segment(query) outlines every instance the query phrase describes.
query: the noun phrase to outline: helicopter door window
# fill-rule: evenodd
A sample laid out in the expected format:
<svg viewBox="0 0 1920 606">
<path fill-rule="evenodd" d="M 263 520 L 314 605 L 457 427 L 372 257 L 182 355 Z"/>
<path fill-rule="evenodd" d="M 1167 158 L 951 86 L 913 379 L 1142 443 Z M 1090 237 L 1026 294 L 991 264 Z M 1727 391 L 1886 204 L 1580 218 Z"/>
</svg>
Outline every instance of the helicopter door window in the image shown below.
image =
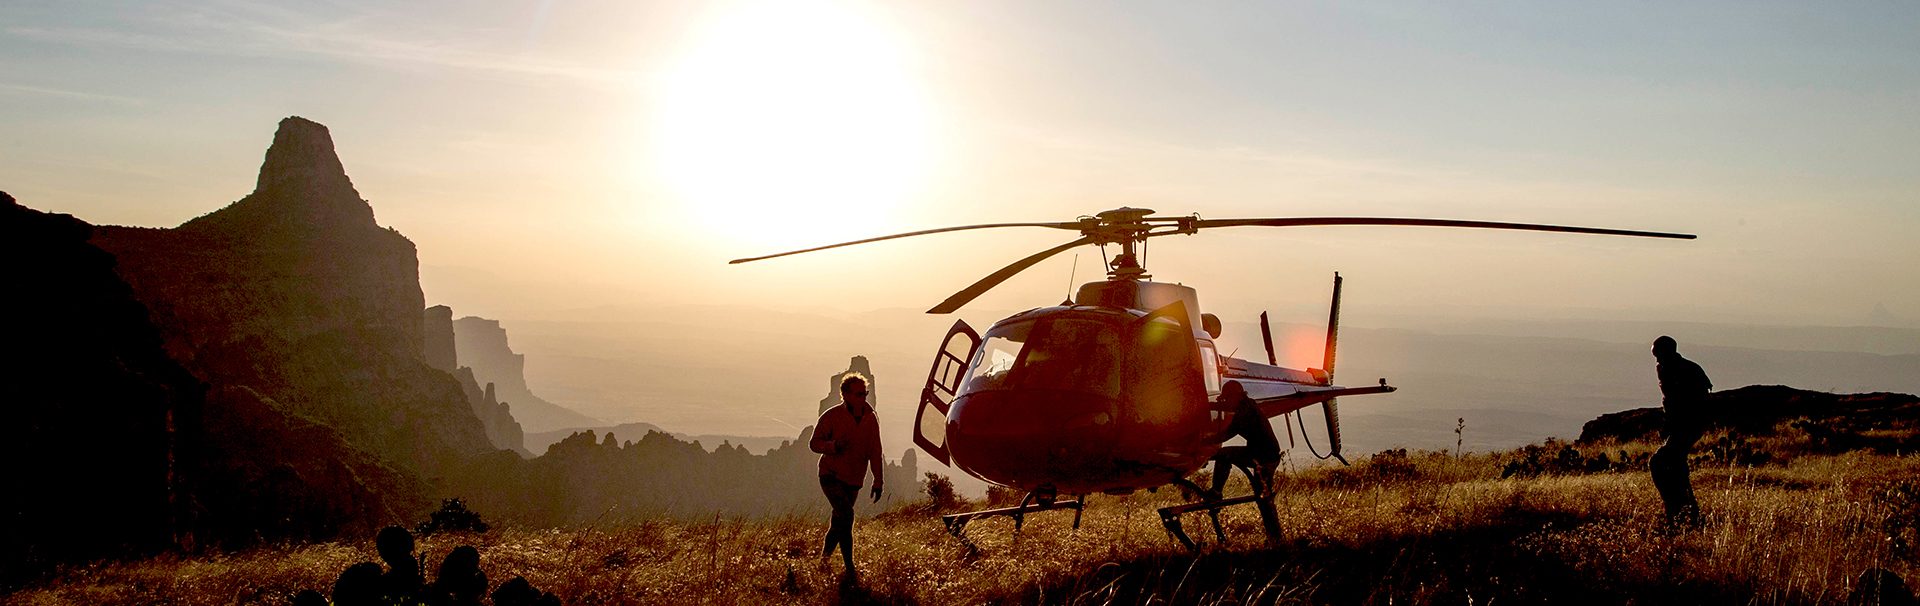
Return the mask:
<svg viewBox="0 0 1920 606">
<path fill-rule="evenodd" d="M 1135 402 L 1135 421 L 1150 424 L 1162 424 L 1176 421 L 1194 396 L 1201 396 L 1202 386 L 1197 374 L 1204 375 L 1195 365 L 1198 356 L 1191 330 L 1180 323 L 1157 319 L 1145 322 L 1134 336 L 1135 342 L 1129 350 L 1129 380 L 1130 396 Z"/>
<path fill-rule="evenodd" d="M 1203 344 L 1199 348 L 1205 388 L 1209 396 L 1217 396 L 1221 390 L 1221 374 L 1215 350 L 1212 346 Z"/>
</svg>

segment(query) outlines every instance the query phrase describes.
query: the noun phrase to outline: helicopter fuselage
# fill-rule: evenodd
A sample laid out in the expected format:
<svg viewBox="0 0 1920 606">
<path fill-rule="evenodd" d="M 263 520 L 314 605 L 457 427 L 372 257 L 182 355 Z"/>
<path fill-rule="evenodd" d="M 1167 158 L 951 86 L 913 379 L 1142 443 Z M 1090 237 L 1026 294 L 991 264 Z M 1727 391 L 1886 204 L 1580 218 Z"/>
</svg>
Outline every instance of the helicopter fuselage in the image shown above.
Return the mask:
<svg viewBox="0 0 1920 606">
<path fill-rule="evenodd" d="M 1206 464 L 1225 439 L 1234 403 L 1217 401 L 1225 381 L 1239 382 L 1247 391 L 1271 398 L 1326 386 L 1323 375 L 1220 357 L 1199 319 L 1195 291 L 1184 286 L 1150 282 L 1110 281 L 1087 284 L 1072 304 L 1029 310 L 994 323 L 972 350 L 945 418 L 944 444 L 954 466 L 989 482 L 1032 492 L 1065 494 L 1120 493 L 1160 486 L 1191 474 Z M 1296 398 L 1284 412 L 1321 400 Z M 1166 303 L 1150 311 L 1137 304 Z"/>
</svg>

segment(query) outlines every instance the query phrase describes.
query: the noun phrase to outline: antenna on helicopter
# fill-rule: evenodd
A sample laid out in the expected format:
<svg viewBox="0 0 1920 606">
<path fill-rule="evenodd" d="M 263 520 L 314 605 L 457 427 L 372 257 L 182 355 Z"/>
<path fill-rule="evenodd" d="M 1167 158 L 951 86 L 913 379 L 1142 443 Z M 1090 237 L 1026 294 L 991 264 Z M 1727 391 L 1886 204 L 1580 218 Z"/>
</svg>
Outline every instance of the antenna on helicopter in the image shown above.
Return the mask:
<svg viewBox="0 0 1920 606">
<path fill-rule="evenodd" d="M 1075 280 L 1077 276 L 1078 253 L 1076 253 L 1070 271 L 1069 280 L 1067 284 L 1067 296 L 1062 305 L 1068 305 L 1072 304 L 1072 297 Z"/>
</svg>

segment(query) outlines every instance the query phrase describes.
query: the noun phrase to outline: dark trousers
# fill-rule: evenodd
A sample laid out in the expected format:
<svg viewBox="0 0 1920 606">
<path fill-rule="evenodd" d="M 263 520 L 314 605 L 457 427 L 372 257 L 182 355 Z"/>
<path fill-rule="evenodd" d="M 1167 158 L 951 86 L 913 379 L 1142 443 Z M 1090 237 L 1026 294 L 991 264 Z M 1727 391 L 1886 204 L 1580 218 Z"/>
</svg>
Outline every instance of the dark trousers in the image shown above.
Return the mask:
<svg viewBox="0 0 1920 606">
<path fill-rule="evenodd" d="M 1667 440 L 1650 459 L 1649 468 L 1652 479 L 1664 503 L 1667 520 L 1672 523 L 1692 525 L 1699 522 L 1699 506 L 1691 487 L 1689 459 L 1691 448 L 1703 433 L 1698 429 L 1691 427 L 1668 427 Z"/>
<path fill-rule="evenodd" d="M 1213 458 L 1215 463 L 1211 489 L 1216 495 L 1220 495 L 1234 467 L 1240 468 L 1248 477 L 1252 491 L 1256 494 L 1265 494 L 1271 485 L 1274 472 L 1277 466 L 1278 460 L 1267 460 L 1244 446 L 1227 446 L 1219 449 Z"/>
<path fill-rule="evenodd" d="M 854 507 L 861 486 L 845 483 L 829 476 L 821 476 L 820 481 L 821 488 L 832 509 L 830 526 L 825 536 L 822 554 L 824 558 L 832 553 L 836 545 L 840 546 L 847 570 L 853 570 L 853 544 L 851 531 L 854 517 Z"/>
<path fill-rule="evenodd" d="M 1211 489 L 1215 497 L 1223 496 L 1222 491 L 1234 467 L 1240 468 L 1247 476 L 1252 491 L 1258 498 L 1255 502 L 1262 520 L 1263 529 L 1271 541 L 1277 542 L 1281 538 L 1273 492 L 1273 481 L 1278 461 L 1244 446 L 1227 446 L 1220 449 L 1214 457 L 1215 464 Z M 1217 510 L 1213 513 L 1217 533 L 1218 531 Z"/>
</svg>

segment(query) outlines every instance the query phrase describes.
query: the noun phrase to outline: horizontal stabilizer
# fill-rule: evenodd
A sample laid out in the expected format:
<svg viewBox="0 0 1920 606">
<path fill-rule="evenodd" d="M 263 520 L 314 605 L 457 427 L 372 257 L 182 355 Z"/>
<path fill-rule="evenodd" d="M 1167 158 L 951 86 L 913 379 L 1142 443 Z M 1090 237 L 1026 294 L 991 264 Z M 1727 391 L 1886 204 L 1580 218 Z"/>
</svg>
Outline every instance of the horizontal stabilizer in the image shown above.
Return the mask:
<svg viewBox="0 0 1920 606">
<path fill-rule="evenodd" d="M 1336 386 L 1320 387 L 1285 385 L 1283 389 L 1263 389 L 1262 385 L 1243 383 L 1250 397 L 1254 399 L 1263 415 L 1270 418 L 1294 411 L 1340 397 L 1394 392 L 1397 388 L 1384 384 L 1360 387 L 1340 387 Z"/>
</svg>

